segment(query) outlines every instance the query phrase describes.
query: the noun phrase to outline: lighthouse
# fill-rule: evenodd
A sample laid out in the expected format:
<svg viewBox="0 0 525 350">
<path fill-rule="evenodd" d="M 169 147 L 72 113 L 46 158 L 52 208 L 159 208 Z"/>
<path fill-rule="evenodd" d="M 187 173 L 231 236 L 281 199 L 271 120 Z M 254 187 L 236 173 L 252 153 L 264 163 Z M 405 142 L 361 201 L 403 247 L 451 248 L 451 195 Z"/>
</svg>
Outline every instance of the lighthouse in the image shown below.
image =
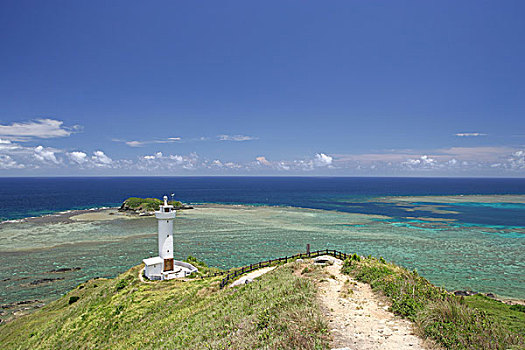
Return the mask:
<svg viewBox="0 0 525 350">
<path fill-rule="evenodd" d="M 158 222 L 158 246 L 159 256 L 163 261 L 163 271 L 169 271 L 173 270 L 173 224 L 176 216 L 176 212 L 171 204 L 170 206 L 167 201 L 168 197 L 164 195 L 164 203 L 160 207 L 159 211 L 155 211 L 155 216 Z"/>
<path fill-rule="evenodd" d="M 176 216 L 176 211 L 173 206 L 168 203 L 168 197 L 164 195 L 163 202 L 160 206 L 158 211 L 154 211 L 158 224 L 158 248 L 159 256 L 142 260 L 145 265 L 144 274 L 148 279 L 155 280 L 164 280 L 183 277 L 199 270 L 192 265 L 183 261 L 174 260 L 173 243 L 174 242 L 173 233 L 174 220 Z"/>
</svg>

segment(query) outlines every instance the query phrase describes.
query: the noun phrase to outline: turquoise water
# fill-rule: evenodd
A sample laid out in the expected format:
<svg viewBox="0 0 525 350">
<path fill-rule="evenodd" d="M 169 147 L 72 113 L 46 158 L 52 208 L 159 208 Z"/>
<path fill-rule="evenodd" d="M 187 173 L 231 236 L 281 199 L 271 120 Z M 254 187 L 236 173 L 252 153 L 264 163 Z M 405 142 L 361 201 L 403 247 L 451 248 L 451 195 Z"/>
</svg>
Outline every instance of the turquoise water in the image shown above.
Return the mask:
<svg viewBox="0 0 525 350">
<path fill-rule="evenodd" d="M 453 221 L 399 220 L 385 216 L 283 207 L 218 206 L 185 211 L 176 218 L 175 256 L 180 259 L 192 254 L 204 260 L 210 265 L 227 268 L 249 264 L 270 258 L 294 254 L 304 250 L 308 242 L 315 249 L 335 249 L 367 255 L 380 256 L 411 269 L 416 269 L 434 283 L 450 290 L 463 289 L 495 293 L 503 297 L 525 298 L 524 270 L 525 230 L 521 227 L 514 227 L 464 224 Z M 57 218 L 44 223 L 34 222 L 4 223 L 0 232 L 0 296 L 2 303 L 32 299 L 49 300 L 55 298 L 87 279 L 95 277 L 112 277 L 139 263 L 144 258 L 156 255 L 156 220 L 152 218 L 74 221 Z M 63 273 L 48 272 L 63 267 L 80 267 L 80 270 Z M 56 281 L 33 285 L 29 282 L 45 278 L 64 278 Z"/>
</svg>

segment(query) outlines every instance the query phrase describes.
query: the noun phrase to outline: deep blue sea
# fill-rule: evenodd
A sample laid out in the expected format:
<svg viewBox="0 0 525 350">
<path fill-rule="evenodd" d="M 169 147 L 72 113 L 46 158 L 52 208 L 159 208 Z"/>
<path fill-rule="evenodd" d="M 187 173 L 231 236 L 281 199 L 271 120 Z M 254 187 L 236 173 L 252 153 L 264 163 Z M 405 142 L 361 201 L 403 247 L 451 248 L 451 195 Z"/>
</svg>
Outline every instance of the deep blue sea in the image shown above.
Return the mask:
<svg viewBox="0 0 525 350">
<path fill-rule="evenodd" d="M 381 214 L 400 218 L 407 215 L 402 207 L 369 200 L 376 197 L 391 196 L 464 195 L 525 194 L 525 179 L 507 178 L 372 178 L 346 177 L 98 177 L 76 178 L 0 178 L 0 220 L 7 220 L 44 215 L 67 210 L 120 205 L 128 196 L 161 198 L 165 194 L 175 193 L 175 198 L 186 203 L 215 203 L 289 206 L 370 214 Z M 454 205 L 455 219 L 465 223 L 492 225 L 525 226 L 524 204 L 490 204 L 462 203 Z M 447 217 L 450 215 L 433 213 L 434 217 Z"/>
</svg>

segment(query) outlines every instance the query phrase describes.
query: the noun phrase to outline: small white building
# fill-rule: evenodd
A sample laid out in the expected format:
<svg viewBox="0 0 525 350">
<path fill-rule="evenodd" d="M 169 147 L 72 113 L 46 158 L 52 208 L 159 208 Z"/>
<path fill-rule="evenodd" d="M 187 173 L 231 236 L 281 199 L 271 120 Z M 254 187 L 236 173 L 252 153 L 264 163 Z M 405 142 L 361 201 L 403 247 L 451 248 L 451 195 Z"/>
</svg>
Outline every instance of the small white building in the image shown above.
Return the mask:
<svg viewBox="0 0 525 350">
<path fill-rule="evenodd" d="M 184 277 L 199 270 L 192 265 L 181 261 L 174 260 L 173 251 L 173 222 L 176 216 L 176 211 L 167 201 L 168 197 L 164 195 L 164 202 L 160 207 L 158 211 L 155 211 L 155 215 L 158 221 L 158 246 L 159 256 L 146 259 L 143 260 L 145 267 L 145 276 L 151 280 L 163 280 Z"/>
</svg>

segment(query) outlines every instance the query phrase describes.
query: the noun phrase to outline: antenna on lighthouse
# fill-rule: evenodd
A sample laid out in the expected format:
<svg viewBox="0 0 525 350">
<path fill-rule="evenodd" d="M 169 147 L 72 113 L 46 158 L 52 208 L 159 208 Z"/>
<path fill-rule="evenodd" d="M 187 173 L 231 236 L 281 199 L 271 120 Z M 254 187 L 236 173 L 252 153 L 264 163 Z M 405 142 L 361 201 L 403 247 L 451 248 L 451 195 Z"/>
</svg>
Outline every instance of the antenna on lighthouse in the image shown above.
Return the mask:
<svg viewBox="0 0 525 350">
<path fill-rule="evenodd" d="M 172 205 L 176 205 L 174 203 L 174 195 L 176 194 L 172 193 L 171 196 L 172 201 Z"/>
</svg>

